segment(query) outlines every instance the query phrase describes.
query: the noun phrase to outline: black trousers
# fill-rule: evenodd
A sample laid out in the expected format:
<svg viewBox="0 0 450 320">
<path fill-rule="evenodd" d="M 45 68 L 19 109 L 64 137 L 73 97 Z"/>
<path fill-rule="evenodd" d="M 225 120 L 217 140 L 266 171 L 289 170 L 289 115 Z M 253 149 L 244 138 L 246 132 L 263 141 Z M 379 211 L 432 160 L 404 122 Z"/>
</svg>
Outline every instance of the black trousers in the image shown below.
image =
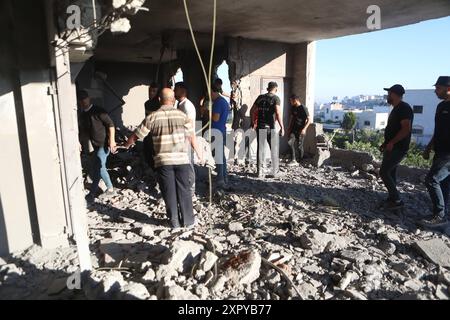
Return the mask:
<svg viewBox="0 0 450 320">
<path fill-rule="evenodd" d="M 174 228 L 178 228 L 184 226 L 189 226 L 195 223 L 194 219 L 190 179 L 189 180 L 191 168 L 189 164 L 185 165 L 163 166 L 156 169 L 158 176 L 159 183 L 164 201 L 165 201 L 167 214 Z"/>
</svg>

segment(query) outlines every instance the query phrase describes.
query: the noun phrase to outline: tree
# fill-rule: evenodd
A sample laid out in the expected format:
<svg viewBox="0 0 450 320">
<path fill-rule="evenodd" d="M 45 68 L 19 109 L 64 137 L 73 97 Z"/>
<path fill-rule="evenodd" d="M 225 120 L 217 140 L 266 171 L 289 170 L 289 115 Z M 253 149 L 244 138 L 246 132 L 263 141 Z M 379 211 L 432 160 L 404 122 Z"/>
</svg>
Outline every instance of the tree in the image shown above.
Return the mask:
<svg viewBox="0 0 450 320">
<path fill-rule="evenodd" d="M 347 133 L 351 131 L 352 133 L 352 144 L 354 141 L 354 128 L 356 124 L 356 117 L 354 113 L 353 112 L 349 112 L 344 115 L 344 116 L 342 124 L 342 127 Z"/>
<path fill-rule="evenodd" d="M 342 124 L 342 128 L 347 131 L 353 130 L 356 124 L 356 117 L 354 113 L 353 112 L 349 112 L 344 115 L 344 116 Z"/>
</svg>

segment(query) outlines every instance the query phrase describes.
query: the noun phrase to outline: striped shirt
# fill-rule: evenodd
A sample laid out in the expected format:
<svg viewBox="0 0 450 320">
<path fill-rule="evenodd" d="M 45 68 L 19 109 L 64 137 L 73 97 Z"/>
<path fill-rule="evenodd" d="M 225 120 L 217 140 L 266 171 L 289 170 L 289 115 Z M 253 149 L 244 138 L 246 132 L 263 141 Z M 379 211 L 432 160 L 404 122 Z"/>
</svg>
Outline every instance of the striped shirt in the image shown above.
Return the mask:
<svg viewBox="0 0 450 320">
<path fill-rule="evenodd" d="M 147 135 L 151 135 L 153 143 L 153 152 L 155 167 L 157 168 L 163 166 L 189 164 L 188 148 L 187 137 L 195 134 L 193 127 L 188 117 L 181 111 L 176 109 L 172 106 L 162 106 L 159 110 L 149 115 L 136 130 L 135 133 L 139 139 L 144 139 Z"/>
</svg>

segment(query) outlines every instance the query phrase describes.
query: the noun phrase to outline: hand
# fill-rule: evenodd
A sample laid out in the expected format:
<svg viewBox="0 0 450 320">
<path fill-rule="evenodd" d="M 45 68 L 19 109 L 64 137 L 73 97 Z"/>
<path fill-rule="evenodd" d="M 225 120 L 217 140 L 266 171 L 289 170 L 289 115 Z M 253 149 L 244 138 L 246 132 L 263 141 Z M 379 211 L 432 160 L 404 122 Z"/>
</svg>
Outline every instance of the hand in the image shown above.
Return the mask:
<svg viewBox="0 0 450 320">
<path fill-rule="evenodd" d="M 306 136 L 306 131 L 304 128 L 300 133 L 301 136 Z"/>
<path fill-rule="evenodd" d="M 379 151 L 383 153 L 384 153 L 386 146 L 386 144 L 382 144 L 379 148 Z"/>
<path fill-rule="evenodd" d="M 112 154 L 116 154 L 117 152 L 117 144 L 113 141 L 114 142 L 110 142 L 109 147 Z"/>
<path fill-rule="evenodd" d="M 390 142 L 386 144 L 385 151 L 388 152 L 392 152 L 393 148 L 394 148 L 394 144 Z"/>
<path fill-rule="evenodd" d="M 281 128 L 280 132 L 280 136 L 283 137 L 285 135 L 285 131 L 284 128 Z"/>
</svg>

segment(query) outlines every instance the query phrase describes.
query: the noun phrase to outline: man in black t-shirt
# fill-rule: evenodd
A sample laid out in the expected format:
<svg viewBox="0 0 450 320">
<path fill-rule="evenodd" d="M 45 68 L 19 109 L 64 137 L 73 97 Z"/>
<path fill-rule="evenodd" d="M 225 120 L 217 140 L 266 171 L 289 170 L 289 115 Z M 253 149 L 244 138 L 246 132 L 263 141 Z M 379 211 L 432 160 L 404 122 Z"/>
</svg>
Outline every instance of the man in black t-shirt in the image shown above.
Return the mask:
<svg viewBox="0 0 450 320">
<path fill-rule="evenodd" d="M 304 155 L 304 139 L 308 128 L 310 123 L 309 113 L 307 108 L 301 104 L 299 96 L 293 95 L 290 99 L 291 109 L 291 113 L 289 123 L 289 128 L 286 136 L 290 138 L 289 143 L 292 149 L 292 160 L 291 165 L 295 165 L 303 159 Z"/>
<path fill-rule="evenodd" d="M 271 150 L 272 168 L 272 174 L 266 176 L 275 178 L 279 176 L 279 138 L 275 131 L 275 117 L 281 128 L 280 135 L 284 136 L 284 127 L 281 115 L 281 102 L 278 96 L 276 95 L 278 87 L 277 83 L 273 82 L 270 82 L 267 89 L 268 93 L 258 97 L 250 111 L 253 125 L 252 126 L 257 132 L 257 172 L 258 178 L 264 177 L 263 172 L 265 164 L 265 141 L 267 141 Z"/>
<path fill-rule="evenodd" d="M 380 175 L 388 191 L 389 195 L 388 200 L 382 205 L 387 209 L 394 209 L 401 208 L 403 204 L 396 186 L 397 185 L 396 172 L 398 166 L 405 157 L 409 149 L 412 131 L 412 125 L 414 116 L 411 106 L 402 100 L 406 90 L 400 85 L 394 85 L 393 87 L 383 89 L 388 91 L 388 103 L 394 107 L 390 114 L 384 136 L 385 140 L 380 149 L 383 154 L 383 161 L 380 170 Z"/>
<path fill-rule="evenodd" d="M 438 226 L 447 224 L 447 217 L 449 208 L 450 176 L 450 77 L 444 76 L 438 79 L 435 85 L 435 92 L 438 98 L 443 100 L 437 107 L 435 119 L 435 126 L 434 135 L 424 153 L 424 158 L 428 160 L 433 149 L 435 153 L 432 166 L 426 178 L 426 185 L 432 201 L 433 207 L 433 217 L 422 222 L 431 226 Z"/>
</svg>

